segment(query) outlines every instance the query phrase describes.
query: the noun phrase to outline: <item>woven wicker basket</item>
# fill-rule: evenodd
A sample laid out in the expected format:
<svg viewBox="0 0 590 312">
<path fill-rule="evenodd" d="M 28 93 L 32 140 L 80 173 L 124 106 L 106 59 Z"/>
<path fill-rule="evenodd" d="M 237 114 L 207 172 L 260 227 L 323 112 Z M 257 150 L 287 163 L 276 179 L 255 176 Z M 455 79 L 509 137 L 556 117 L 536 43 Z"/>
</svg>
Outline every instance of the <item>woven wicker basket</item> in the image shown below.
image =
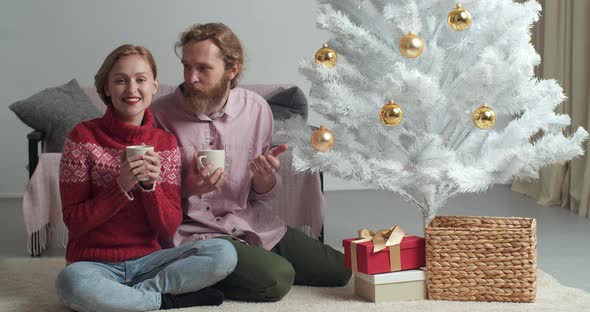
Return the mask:
<svg viewBox="0 0 590 312">
<path fill-rule="evenodd" d="M 440 300 L 520 302 L 534 302 L 536 293 L 537 275 L 536 249 L 537 245 L 536 232 L 536 220 L 531 218 L 471 217 L 440 216 L 433 219 L 425 228 L 426 248 L 427 289 L 429 299 Z"/>
</svg>

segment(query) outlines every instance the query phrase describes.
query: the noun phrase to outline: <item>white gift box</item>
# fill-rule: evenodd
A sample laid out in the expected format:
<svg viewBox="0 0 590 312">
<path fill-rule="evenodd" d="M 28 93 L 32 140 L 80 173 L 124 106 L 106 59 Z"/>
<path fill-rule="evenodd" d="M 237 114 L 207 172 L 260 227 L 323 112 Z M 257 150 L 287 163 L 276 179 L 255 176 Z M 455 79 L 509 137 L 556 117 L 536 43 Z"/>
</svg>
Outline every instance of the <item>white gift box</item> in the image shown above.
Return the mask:
<svg viewBox="0 0 590 312">
<path fill-rule="evenodd" d="M 356 295 L 366 300 L 374 302 L 427 299 L 426 280 L 425 270 L 419 269 L 416 270 L 410 270 L 370 275 L 358 272 L 354 272 L 354 287 Z"/>
</svg>

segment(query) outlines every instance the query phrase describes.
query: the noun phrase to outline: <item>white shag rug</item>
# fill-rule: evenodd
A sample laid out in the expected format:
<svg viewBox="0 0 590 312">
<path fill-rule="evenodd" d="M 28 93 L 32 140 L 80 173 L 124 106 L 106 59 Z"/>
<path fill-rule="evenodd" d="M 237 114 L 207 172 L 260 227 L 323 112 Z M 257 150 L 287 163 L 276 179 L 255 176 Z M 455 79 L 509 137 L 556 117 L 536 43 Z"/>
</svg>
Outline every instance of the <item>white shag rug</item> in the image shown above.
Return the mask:
<svg viewBox="0 0 590 312">
<path fill-rule="evenodd" d="M 323 288 L 295 286 L 285 298 L 276 303 L 252 303 L 228 301 L 217 307 L 199 307 L 179 309 L 173 311 L 259 311 L 277 312 L 288 311 L 357 312 L 383 311 L 391 312 L 414 311 L 463 311 L 467 312 L 484 311 L 529 311 L 533 312 L 552 311 L 590 311 L 590 294 L 579 289 L 563 286 L 551 276 L 539 270 L 538 279 L 537 300 L 533 303 L 494 303 L 472 302 L 434 301 L 424 300 L 389 302 L 377 304 L 363 301 L 355 297 L 351 285 L 339 288 Z M 54 291 L 54 279 L 65 263 L 62 258 L 0 258 L 0 311 L 52 312 L 69 311 L 59 303 Z"/>
</svg>

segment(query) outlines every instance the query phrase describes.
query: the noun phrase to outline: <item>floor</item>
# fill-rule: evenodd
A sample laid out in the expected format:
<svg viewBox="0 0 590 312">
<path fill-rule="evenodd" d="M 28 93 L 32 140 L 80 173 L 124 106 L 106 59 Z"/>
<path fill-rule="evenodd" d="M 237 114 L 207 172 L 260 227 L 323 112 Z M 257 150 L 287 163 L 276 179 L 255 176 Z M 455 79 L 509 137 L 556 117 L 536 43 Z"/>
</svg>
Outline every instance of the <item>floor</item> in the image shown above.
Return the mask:
<svg viewBox="0 0 590 312">
<path fill-rule="evenodd" d="M 484 193 L 464 195 L 453 198 L 439 211 L 439 215 L 519 216 L 536 218 L 538 231 L 538 267 L 557 278 L 562 284 L 590 291 L 590 219 L 579 217 L 565 209 L 557 207 L 540 207 L 532 200 L 522 195 L 511 192 L 507 185 L 499 185 Z M 355 191 L 330 191 L 326 193 L 327 208 L 325 226 L 326 243 L 336 247 L 341 245 L 342 238 L 354 237 L 358 228 L 383 229 L 399 223 L 408 233 L 423 235 L 423 223 L 421 215 L 412 207 L 395 194 L 368 190 Z M 0 257 L 21 257 L 27 255 L 25 247 L 26 237 L 23 226 L 20 199 L 2 199 L 0 203 Z M 43 256 L 63 256 L 64 250 L 54 248 Z"/>
</svg>

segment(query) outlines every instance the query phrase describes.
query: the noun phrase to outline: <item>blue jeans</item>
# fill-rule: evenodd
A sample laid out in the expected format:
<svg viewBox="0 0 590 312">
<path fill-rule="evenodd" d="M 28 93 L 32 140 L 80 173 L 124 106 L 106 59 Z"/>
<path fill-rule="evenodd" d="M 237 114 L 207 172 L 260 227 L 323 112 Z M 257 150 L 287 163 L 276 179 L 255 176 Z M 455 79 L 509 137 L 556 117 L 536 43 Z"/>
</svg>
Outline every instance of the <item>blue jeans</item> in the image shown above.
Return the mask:
<svg viewBox="0 0 590 312">
<path fill-rule="evenodd" d="M 214 284 L 229 275 L 234 269 L 237 263 L 237 254 L 232 244 L 222 239 L 209 239 L 186 244 L 176 248 L 164 249 L 137 259 L 116 263 L 87 262 L 83 261 L 70 264 L 59 274 L 56 280 L 56 288 L 58 296 L 67 307 L 77 311 L 142 311 L 159 310 L 161 303 L 161 294 L 181 294 L 196 291 Z"/>
</svg>

